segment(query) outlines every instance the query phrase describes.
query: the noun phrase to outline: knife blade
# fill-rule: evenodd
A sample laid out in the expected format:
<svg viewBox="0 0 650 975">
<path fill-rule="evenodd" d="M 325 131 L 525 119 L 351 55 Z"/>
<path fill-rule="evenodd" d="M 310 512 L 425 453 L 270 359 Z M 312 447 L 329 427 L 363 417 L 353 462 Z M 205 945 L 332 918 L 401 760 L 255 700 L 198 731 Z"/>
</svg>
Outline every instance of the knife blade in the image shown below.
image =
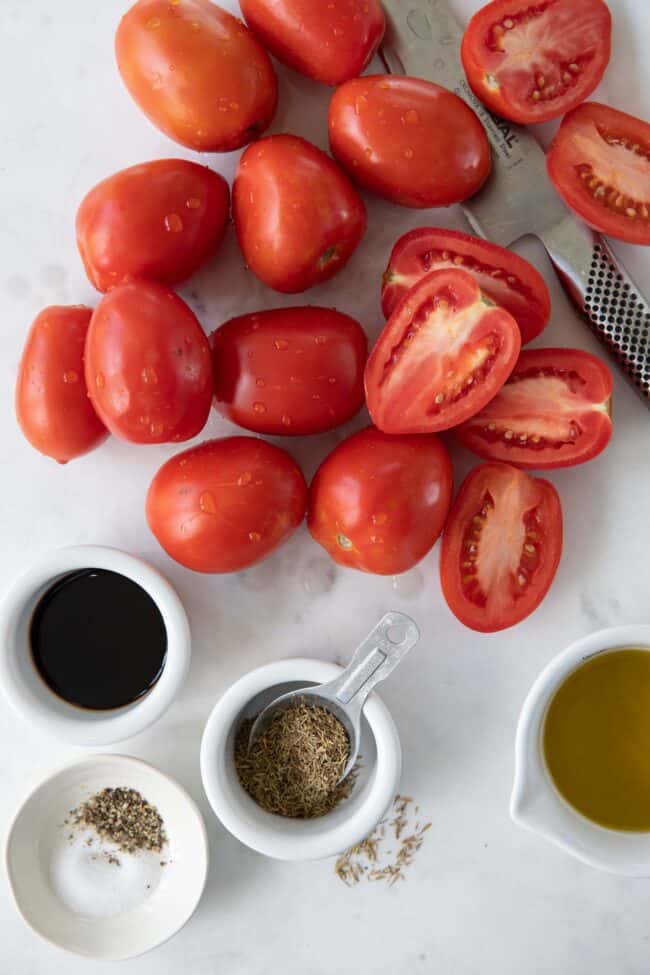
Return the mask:
<svg viewBox="0 0 650 975">
<path fill-rule="evenodd" d="M 600 341 L 605 345 L 645 404 L 650 407 L 650 305 L 615 257 L 608 244 L 573 215 L 556 194 L 547 175 L 544 152 L 528 130 L 493 116 L 477 98 L 467 83 L 460 56 L 462 31 L 445 0 L 382 0 L 388 24 L 380 55 L 389 73 L 410 75 L 432 81 L 458 94 L 482 120 L 492 149 L 493 163 L 491 174 L 479 193 L 460 205 L 474 232 L 505 247 L 527 234 L 535 235 L 542 241 L 566 290 Z"/>
</svg>

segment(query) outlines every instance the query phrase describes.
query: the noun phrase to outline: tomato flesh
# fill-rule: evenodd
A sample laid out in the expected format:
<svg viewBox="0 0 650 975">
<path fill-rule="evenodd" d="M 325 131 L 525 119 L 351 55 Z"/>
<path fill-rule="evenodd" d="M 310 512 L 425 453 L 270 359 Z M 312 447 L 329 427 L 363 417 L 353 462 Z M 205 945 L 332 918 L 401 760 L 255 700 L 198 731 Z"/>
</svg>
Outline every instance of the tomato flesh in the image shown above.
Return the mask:
<svg viewBox="0 0 650 975">
<path fill-rule="evenodd" d="M 288 539 L 304 518 L 307 498 L 306 483 L 298 465 L 284 450 L 262 440 L 250 437 L 230 437 L 205 442 L 173 457 L 162 466 L 153 479 L 146 498 L 146 515 L 151 530 L 167 553 L 179 563 L 195 571 L 207 573 L 237 572 L 266 558 Z"/>
<path fill-rule="evenodd" d="M 370 426 L 343 441 L 321 464 L 310 486 L 308 514 L 308 528 L 315 540 L 322 545 L 335 561 L 345 566 L 376 574 L 396 574 L 408 570 L 424 557 L 439 537 L 449 510 L 452 488 L 452 470 L 448 452 L 436 436 L 389 436 Z"/>
<path fill-rule="evenodd" d="M 369 357 L 365 375 L 367 405 L 375 426 L 387 433 L 430 433 L 454 427 L 478 412 L 498 392 L 515 365 L 521 344 L 520 334 L 512 315 L 485 298 L 473 277 L 463 270 L 441 270 L 429 273 L 409 291 L 390 317 Z"/>
<path fill-rule="evenodd" d="M 611 39 L 611 15 L 603 0 L 497 0 L 484 6 L 472 17 L 463 36 L 461 55 L 469 84 L 477 96 L 495 113 L 518 123 L 535 123 L 558 117 L 583 102 L 600 82 L 610 57 Z"/>
<path fill-rule="evenodd" d="M 231 319 L 211 335 L 215 380 L 215 406 L 220 413 L 241 426 L 262 433 L 278 435 L 307 435 L 329 430 L 350 419 L 364 403 L 363 374 L 367 353 L 367 339 L 359 322 L 333 309 L 311 307 L 268 310 Z"/>
<path fill-rule="evenodd" d="M 442 228 L 421 227 L 411 231 L 401 237 L 394 246 L 383 278 L 382 309 L 386 318 L 390 316 L 407 291 L 426 274 L 434 270 L 459 267 L 472 274 L 486 296 L 505 309 L 516 319 L 521 333 L 522 344 L 529 342 L 541 332 L 548 322 L 550 311 L 550 297 L 544 279 L 533 266 L 513 252 L 490 242 L 461 232 Z"/>
<path fill-rule="evenodd" d="M 223 177 L 204 166 L 184 160 L 168 159 L 143 163 L 118 172 L 98 183 L 84 198 L 77 213 L 76 228 L 78 246 L 89 280 L 101 292 L 129 280 L 140 277 L 172 284 L 182 281 L 196 271 L 216 248 L 224 236 L 229 214 L 229 188 Z"/>
<path fill-rule="evenodd" d="M 631 243 L 650 245 L 650 123 L 597 103 L 585 103 L 564 118 L 547 155 L 548 172 L 557 190 L 568 205 L 591 226 L 603 233 Z"/>
<path fill-rule="evenodd" d="M 379 0 L 329 0 L 325 3 L 312 0 L 241 0 L 240 6 L 247 23 L 272 54 L 282 62 L 313 79 L 331 85 L 339 85 L 345 81 L 360 74 L 371 60 L 384 34 L 385 19 Z"/>
<path fill-rule="evenodd" d="M 80 306 L 51 306 L 42 310 L 32 324 L 24 348 L 17 379 L 15 401 L 17 420 L 26 439 L 39 451 L 63 464 L 94 449 L 108 436 L 108 431 L 95 412 L 89 398 L 84 376 L 84 350 L 92 309 Z"/>
<path fill-rule="evenodd" d="M 611 411 L 612 378 L 608 367 L 596 357 L 582 350 L 550 348 L 523 351 L 514 371 L 494 399 L 482 410 L 455 431 L 462 443 L 480 456 L 494 461 L 505 461 L 521 468 L 548 469 L 577 465 L 597 456 L 608 444 L 612 434 Z"/>
<path fill-rule="evenodd" d="M 489 174 L 491 163 L 489 144 L 482 124 L 470 107 L 453 92 L 425 80 L 394 75 L 368 75 L 345 83 L 336 90 L 331 99 L 328 117 L 329 138 L 332 154 L 354 180 L 366 189 L 400 205 L 417 208 L 444 206 L 467 199 L 477 192 Z"/>
<path fill-rule="evenodd" d="M 559 563 L 562 547 L 562 513 L 558 493 L 549 482 L 535 478 L 507 464 L 483 464 L 471 471 L 463 483 L 449 516 L 442 542 L 440 565 L 443 594 L 454 615 L 468 627 L 481 632 L 494 632 L 514 625 L 532 613 L 548 592 Z"/>
</svg>

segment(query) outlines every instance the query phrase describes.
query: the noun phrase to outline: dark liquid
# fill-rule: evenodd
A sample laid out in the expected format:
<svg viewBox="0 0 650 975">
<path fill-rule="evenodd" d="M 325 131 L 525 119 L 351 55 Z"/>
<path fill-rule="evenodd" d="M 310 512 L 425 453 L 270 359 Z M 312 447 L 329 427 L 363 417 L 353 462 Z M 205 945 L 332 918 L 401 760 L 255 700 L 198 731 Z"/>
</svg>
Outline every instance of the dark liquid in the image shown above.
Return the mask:
<svg viewBox="0 0 650 975">
<path fill-rule="evenodd" d="M 42 596 L 33 614 L 30 629 L 30 641 L 33 659 L 38 672 L 50 689 L 67 702 L 91 710 L 108 710 L 128 705 L 143 696 L 157 681 L 163 669 L 167 648 L 167 634 L 162 616 L 154 601 L 138 584 L 119 574 L 101 569 L 88 568 L 63 577 Z"/>
</svg>

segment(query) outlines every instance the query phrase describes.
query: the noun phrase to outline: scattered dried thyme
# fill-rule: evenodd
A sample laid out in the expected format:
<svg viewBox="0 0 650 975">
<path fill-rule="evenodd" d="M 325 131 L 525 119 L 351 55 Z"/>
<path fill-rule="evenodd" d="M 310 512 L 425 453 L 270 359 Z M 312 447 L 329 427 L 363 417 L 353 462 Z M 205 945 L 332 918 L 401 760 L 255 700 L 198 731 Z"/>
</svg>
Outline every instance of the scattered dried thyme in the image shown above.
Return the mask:
<svg viewBox="0 0 650 975">
<path fill-rule="evenodd" d="M 386 881 L 391 887 L 399 880 L 405 880 L 405 869 L 410 866 L 415 855 L 422 845 L 425 833 L 432 827 L 430 822 L 421 825 L 417 818 L 419 806 L 412 807 L 413 798 L 397 795 L 394 801 L 390 820 L 383 820 L 368 837 L 339 857 L 335 866 L 336 875 L 348 886 L 354 886 L 364 878 L 370 881 Z M 392 828 L 392 837 L 398 845 L 396 851 L 383 849 L 390 838 L 387 827 Z M 409 823 L 415 817 L 414 825 L 410 828 Z"/>
<path fill-rule="evenodd" d="M 145 800 L 139 792 L 131 788 L 118 788 L 105 788 L 92 796 L 77 809 L 71 811 L 73 824 L 93 828 L 101 839 L 112 842 L 124 853 L 133 853 L 144 850 L 159 853 L 167 841 L 163 821 L 157 809 Z M 120 861 L 115 858 L 117 865 Z"/>
<path fill-rule="evenodd" d="M 349 741 L 343 725 L 325 708 L 301 704 L 275 715 L 265 732 L 257 739 L 249 750 L 249 736 L 253 721 L 248 719 L 241 724 L 235 743 L 235 765 L 241 785 L 265 811 L 291 818 L 311 819 L 325 815 L 352 792 L 356 776 L 354 771 L 340 782 L 349 756 Z"/>
</svg>

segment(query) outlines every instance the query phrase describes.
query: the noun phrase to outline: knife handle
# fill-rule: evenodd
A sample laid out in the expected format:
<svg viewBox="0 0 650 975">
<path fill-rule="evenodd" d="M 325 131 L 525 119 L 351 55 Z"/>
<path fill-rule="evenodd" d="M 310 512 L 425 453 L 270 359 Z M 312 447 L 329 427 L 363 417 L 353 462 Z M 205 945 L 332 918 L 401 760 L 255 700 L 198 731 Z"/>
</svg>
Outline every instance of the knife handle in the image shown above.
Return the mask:
<svg viewBox="0 0 650 975">
<path fill-rule="evenodd" d="M 646 405 L 650 409 L 650 305 L 631 279 L 603 238 L 569 215 L 560 225 L 542 236 L 542 240 L 561 282 L 576 305 L 586 318 L 596 336 L 605 346 L 618 363 L 625 376 Z"/>
</svg>

